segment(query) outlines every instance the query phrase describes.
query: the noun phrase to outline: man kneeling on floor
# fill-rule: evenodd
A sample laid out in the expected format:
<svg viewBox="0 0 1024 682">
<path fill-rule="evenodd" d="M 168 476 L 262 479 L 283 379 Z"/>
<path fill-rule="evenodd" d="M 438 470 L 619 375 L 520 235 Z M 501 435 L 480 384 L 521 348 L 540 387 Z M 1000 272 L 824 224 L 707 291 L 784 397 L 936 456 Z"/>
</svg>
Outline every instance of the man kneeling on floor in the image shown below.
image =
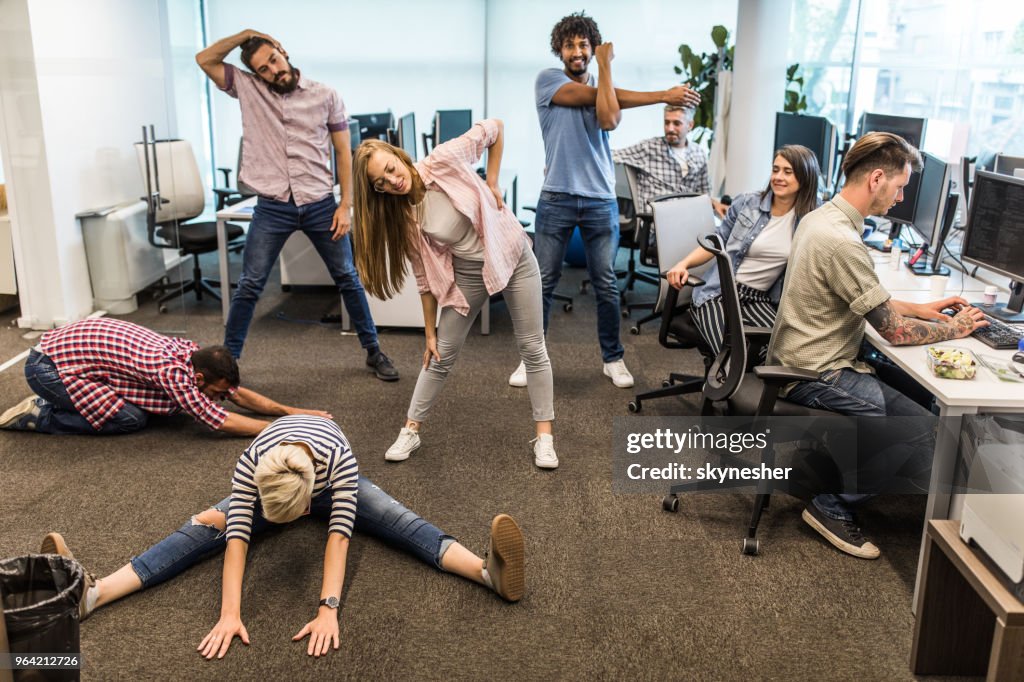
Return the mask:
<svg viewBox="0 0 1024 682">
<path fill-rule="evenodd" d="M 55 434 L 120 434 L 138 431 L 146 425 L 148 413 L 168 415 L 183 411 L 210 428 L 233 435 L 252 436 L 259 434 L 269 423 L 228 411 L 214 401 L 228 399 L 243 409 L 269 416 L 304 414 L 331 417 L 327 412 L 289 407 L 240 386 L 238 364 L 224 345 L 201 348 L 190 340 L 163 336 L 133 323 L 110 318 L 87 318 L 45 333 L 30 352 L 25 368 L 26 381 L 35 394 L 0 415 L 0 428 Z"/>
</svg>

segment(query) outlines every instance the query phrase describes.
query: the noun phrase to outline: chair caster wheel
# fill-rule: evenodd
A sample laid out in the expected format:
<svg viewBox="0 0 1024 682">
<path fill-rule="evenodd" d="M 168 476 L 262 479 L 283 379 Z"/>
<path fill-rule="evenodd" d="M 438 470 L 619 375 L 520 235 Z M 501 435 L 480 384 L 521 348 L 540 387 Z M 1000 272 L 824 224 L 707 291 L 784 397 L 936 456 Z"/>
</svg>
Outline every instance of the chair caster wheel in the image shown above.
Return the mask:
<svg viewBox="0 0 1024 682">
<path fill-rule="evenodd" d="M 742 554 L 747 555 L 754 556 L 759 554 L 759 540 L 755 538 L 745 537 L 742 544 Z"/>
<path fill-rule="evenodd" d="M 158 308 L 158 312 L 161 314 L 165 314 L 168 312 L 168 308 L 165 304 L 161 304 Z"/>
<path fill-rule="evenodd" d="M 572 312 L 573 308 L 573 304 L 571 303 L 565 303 L 563 306 L 563 310 L 568 313 L 568 312 Z"/>
<path fill-rule="evenodd" d="M 662 506 L 665 511 L 677 513 L 679 509 L 679 497 L 675 494 L 669 494 L 664 497 L 662 501 Z"/>
<path fill-rule="evenodd" d="M 632 326 L 630 329 L 630 333 L 633 335 L 640 335 L 640 328 L 637 326 Z"/>
<path fill-rule="evenodd" d="M 664 379 L 662 382 L 662 386 L 663 388 L 667 388 L 673 385 L 672 381 L 668 379 Z"/>
<path fill-rule="evenodd" d="M 630 413 L 638 413 L 641 409 L 641 405 L 638 401 L 634 400 L 628 403 L 627 408 Z"/>
<path fill-rule="evenodd" d="M 623 319 L 628 319 L 630 316 L 630 312 L 627 310 L 623 309 L 620 314 Z"/>
</svg>

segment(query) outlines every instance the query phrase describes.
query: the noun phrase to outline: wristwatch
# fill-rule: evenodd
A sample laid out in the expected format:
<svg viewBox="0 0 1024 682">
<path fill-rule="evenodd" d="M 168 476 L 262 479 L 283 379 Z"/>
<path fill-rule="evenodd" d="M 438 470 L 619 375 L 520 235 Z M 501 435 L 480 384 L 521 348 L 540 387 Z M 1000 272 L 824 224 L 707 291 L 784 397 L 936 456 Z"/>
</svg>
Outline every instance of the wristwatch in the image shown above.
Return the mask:
<svg viewBox="0 0 1024 682">
<path fill-rule="evenodd" d="M 339 597 L 331 596 L 321 600 L 320 599 L 319 606 L 326 606 L 332 609 L 338 609 L 340 604 Z"/>
</svg>

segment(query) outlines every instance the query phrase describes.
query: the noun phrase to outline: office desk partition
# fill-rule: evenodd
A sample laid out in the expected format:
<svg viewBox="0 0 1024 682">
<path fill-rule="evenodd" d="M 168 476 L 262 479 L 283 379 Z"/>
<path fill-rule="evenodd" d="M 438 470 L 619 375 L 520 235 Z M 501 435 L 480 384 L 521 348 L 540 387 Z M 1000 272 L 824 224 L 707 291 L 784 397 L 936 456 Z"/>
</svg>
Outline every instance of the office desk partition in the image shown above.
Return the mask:
<svg viewBox="0 0 1024 682">
<path fill-rule="evenodd" d="M 984 413 L 1024 413 L 1024 384 L 1001 381 L 983 367 L 978 368 L 975 378 L 970 380 L 955 380 L 935 377 L 930 370 L 926 356 L 926 346 L 892 346 L 867 324 L 866 339 L 880 352 L 909 374 L 912 378 L 934 395 L 943 423 L 937 434 L 925 520 L 957 517 L 962 501 L 947 492 L 953 482 L 959 443 L 959 418 L 965 415 Z M 977 354 L 995 357 L 1007 362 L 1014 351 L 998 351 L 971 337 L 929 345 L 960 347 Z M 894 299 L 924 304 L 932 299 L 927 283 L 923 289 L 898 290 L 889 289 Z M 887 262 L 878 264 L 877 272 L 882 283 L 902 281 L 902 273 L 890 271 Z M 916 614 L 922 570 L 924 539 L 923 539 L 914 592 L 913 609 Z M 960 272 L 965 291 L 983 291 L 985 285 Z M 928 277 L 917 277 L 907 272 L 907 277 L 928 281 Z M 958 293 L 950 285 L 946 295 Z"/>
<path fill-rule="evenodd" d="M 379 326 L 406 327 L 422 327 L 422 309 L 416 289 L 415 279 L 409 274 L 403 292 L 386 302 L 367 293 L 367 298 L 374 321 Z M 217 231 L 220 278 L 223 283 L 229 281 L 228 254 L 226 244 L 226 222 L 248 223 L 252 218 L 257 197 L 251 197 L 217 212 Z M 312 283 L 334 286 L 318 254 L 311 256 L 309 266 L 322 268 L 322 276 Z M 484 305 L 480 314 L 481 334 L 489 334 L 490 318 L 489 306 Z M 224 295 L 222 302 L 222 320 L 226 325 L 230 304 L 230 296 Z M 342 302 L 342 329 L 350 329 L 350 324 L 346 308 Z M 293 234 L 289 242 L 297 237 Z M 308 244 L 308 240 L 303 237 L 301 239 Z"/>
</svg>

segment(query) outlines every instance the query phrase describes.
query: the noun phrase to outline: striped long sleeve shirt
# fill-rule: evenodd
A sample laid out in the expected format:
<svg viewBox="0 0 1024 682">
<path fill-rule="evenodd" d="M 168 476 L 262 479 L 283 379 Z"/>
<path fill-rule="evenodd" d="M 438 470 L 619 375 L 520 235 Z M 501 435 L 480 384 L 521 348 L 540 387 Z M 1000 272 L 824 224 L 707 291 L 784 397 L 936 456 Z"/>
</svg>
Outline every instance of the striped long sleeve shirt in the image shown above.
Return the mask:
<svg viewBox="0 0 1024 682">
<path fill-rule="evenodd" d="M 254 479 L 255 470 L 262 456 L 273 447 L 282 443 L 301 443 L 307 445 L 314 454 L 315 481 L 312 496 L 316 497 L 329 491 L 333 500 L 328 532 L 340 533 L 347 538 L 351 537 L 356 515 L 358 483 L 358 465 L 347 440 L 337 424 L 326 418 L 308 415 L 290 415 L 279 419 L 263 430 L 239 458 L 232 481 L 232 492 L 227 518 L 226 537 L 240 539 L 248 543 L 250 539 L 255 505 L 259 495 Z"/>
</svg>

